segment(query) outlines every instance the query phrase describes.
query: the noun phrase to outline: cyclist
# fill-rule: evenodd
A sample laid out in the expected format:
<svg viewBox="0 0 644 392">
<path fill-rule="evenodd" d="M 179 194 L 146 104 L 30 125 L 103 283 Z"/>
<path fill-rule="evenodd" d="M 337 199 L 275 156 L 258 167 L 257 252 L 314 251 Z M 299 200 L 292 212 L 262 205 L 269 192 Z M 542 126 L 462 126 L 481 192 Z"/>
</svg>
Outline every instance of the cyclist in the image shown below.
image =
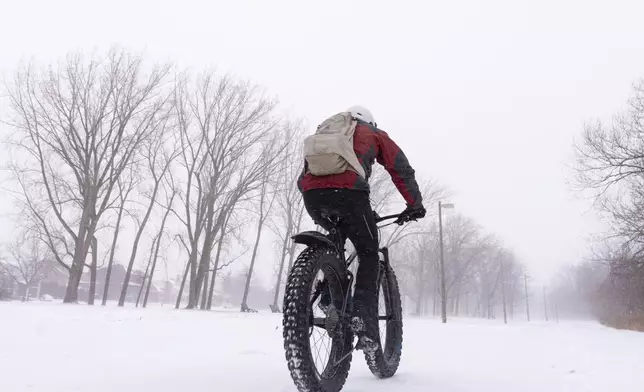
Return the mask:
<svg viewBox="0 0 644 392">
<path fill-rule="evenodd" d="M 404 153 L 385 131 L 379 129 L 373 116 L 369 110 L 360 106 L 354 106 L 346 110 L 357 123 L 353 135 L 353 149 L 363 170 L 347 170 L 341 173 L 326 175 L 312 175 L 305 160 L 304 169 L 298 180 L 298 187 L 302 194 L 307 211 L 316 224 L 328 231 L 333 227 L 328 217 L 332 215 L 341 217 L 339 228 L 343 235 L 352 241 L 357 253 L 359 262 L 357 274 L 352 317 L 352 327 L 359 339 L 356 348 L 368 351 L 378 349 L 376 323 L 367 323 L 365 320 L 378 318 L 377 290 L 378 258 L 379 243 L 375 215 L 370 205 L 368 181 L 374 160 L 383 165 L 390 175 L 394 184 L 407 203 L 407 207 L 400 219 L 407 220 L 423 218 L 427 214 L 422 202 L 422 196 L 415 178 L 415 171 L 410 165 Z M 323 304 L 323 309 L 328 310 Z"/>
</svg>

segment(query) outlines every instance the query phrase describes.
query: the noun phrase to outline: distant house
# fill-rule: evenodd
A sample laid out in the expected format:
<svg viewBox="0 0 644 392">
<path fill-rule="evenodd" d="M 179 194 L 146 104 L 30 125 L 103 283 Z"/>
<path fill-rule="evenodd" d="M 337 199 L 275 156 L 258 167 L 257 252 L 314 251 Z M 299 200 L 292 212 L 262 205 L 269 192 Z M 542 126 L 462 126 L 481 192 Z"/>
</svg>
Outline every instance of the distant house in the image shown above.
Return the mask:
<svg viewBox="0 0 644 392">
<path fill-rule="evenodd" d="M 51 271 L 43 280 L 29 287 L 28 298 L 33 299 L 45 298 L 62 299 L 65 295 L 69 276 L 67 271 L 61 269 Z M 20 300 L 26 296 L 26 285 L 17 283 L 6 274 L 0 272 L 0 300 Z M 109 301 L 115 301 L 119 299 L 126 272 L 124 265 L 115 263 L 110 274 L 110 284 L 106 294 Z M 174 301 L 173 294 L 174 285 L 170 282 L 165 282 L 163 291 L 159 288 L 160 284 L 152 283 L 147 303 L 169 303 Z M 126 295 L 126 302 L 135 303 L 139 294 L 144 273 L 138 270 L 133 270 Z M 95 294 L 95 301 L 101 301 L 103 297 L 107 272 L 107 267 L 102 267 L 97 270 Z M 78 299 L 84 302 L 89 301 L 90 281 L 90 271 L 86 268 L 79 284 Z M 145 290 L 141 295 L 141 301 L 143 301 Z"/>
<path fill-rule="evenodd" d="M 0 276 L 0 300 L 13 300 L 36 299 L 40 297 L 40 290 L 41 286 L 40 282 L 33 285 L 28 289 L 26 284 L 16 282 L 12 279 L 5 276 Z"/>
<path fill-rule="evenodd" d="M 6 274 L 0 271 L 0 300 L 8 300 L 12 298 L 14 289 L 14 281 Z"/>
<path fill-rule="evenodd" d="M 120 297 L 123 283 L 126 275 L 126 270 L 123 265 L 115 263 L 110 274 L 110 280 L 109 287 L 107 291 L 107 301 L 118 301 Z M 144 273 L 138 270 L 133 270 L 131 276 L 126 294 L 126 302 L 135 303 L 141 290 L 141 285 Z M 105 290 L 105 282 L 107 274 L 107 267 L 102 267 L 97 270 L 95 300 L 97 301 L 102 300 Z M 90 274 L 87 270 L 83 275 L 79 287 L 79 299 L 85 301 L 89 299 L 90 281 Z M 148 303 L 155 303 L 160 302 L 161 295 L 158 286 L 153 283 L 150 288 Z M 145 294 L 145 288 L 142 289 L 140 301 L 142 302 Z"/>
<path fill-rule="evenodd" d="M 40 283 L 40 296 L 50 296 L 57 299 L 62 299 L 64 297 L 69 276 L 66 271 L 62 270 L 52 270 Z"/>
</svg>

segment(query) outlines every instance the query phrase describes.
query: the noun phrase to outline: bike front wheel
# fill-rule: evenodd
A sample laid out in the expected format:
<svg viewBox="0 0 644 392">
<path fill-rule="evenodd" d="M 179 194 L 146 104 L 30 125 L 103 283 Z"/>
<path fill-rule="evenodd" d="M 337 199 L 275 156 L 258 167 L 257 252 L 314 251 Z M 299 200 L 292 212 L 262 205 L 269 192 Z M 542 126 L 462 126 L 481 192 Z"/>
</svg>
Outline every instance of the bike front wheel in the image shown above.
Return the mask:
<svg viewBox="0 0 644 392">
<path fill-rule="evenodd" d="M 285 354 L 291 376 L 299 392 L 338 392 L 344 387 L 350 368 L 353 336 L 348 324 L 344 319 L 342 311 L 346 303 L 349 280 L 346 268 L 333 248 L 324 246 L 306 248 L 299 256 L 289 274 L 286 286 L 283 305 L 283 333 Z"/>
</svg>

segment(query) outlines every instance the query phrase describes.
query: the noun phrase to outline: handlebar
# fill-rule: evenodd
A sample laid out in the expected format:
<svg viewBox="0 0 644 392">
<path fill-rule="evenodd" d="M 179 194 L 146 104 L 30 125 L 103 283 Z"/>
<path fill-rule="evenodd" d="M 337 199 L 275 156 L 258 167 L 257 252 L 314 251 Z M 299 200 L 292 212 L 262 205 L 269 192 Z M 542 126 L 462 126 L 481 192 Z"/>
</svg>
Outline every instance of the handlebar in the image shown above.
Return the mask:
<svg viewBox="0 0 644 392">
<path fill-rule="evenodd" d="M 395 214 L 382 217 L 378 216 L 374 211 L 376 223 L 378 223 L 391 219 L 395 219 L 399 218 L 402 214 Z"/>
<path fill-rule="evenodd" d="M 409 222 L 418 220 L 415 216 L 413 218 L 410 214 L 406 214 L 407 210 L 403 212 L 398 214 L 388 215 L 381 218 L 374 210 L 375 220 L 377 224 L 386 220 L 395 219 L 395 221 L 385 225 L 381 226 L 382 227 L 388 226 L 392 224 L 402 225 Z"/>
</svg>

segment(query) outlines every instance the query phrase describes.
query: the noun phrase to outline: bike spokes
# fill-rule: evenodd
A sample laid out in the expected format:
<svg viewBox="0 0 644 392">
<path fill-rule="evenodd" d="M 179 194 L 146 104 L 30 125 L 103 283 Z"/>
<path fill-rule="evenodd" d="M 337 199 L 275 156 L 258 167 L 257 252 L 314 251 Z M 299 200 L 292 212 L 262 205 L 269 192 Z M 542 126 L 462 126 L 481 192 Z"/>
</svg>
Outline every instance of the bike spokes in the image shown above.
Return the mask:
<svg viewBox="0 0 644 392">
<path fill-rule="evenodd" d="M 390 307 L 388 304 L 388 299 L 386 285 L 386 280 L 383 280 L 381 285 L 379 285 L 378 318 L 380 338 L 381 345 L 385 345 L 387 334 L 387 324 L 390 317 L 389 313 L 390 311 Z"/>
<path fill-rule="evenodd" d="M 332 339 L 327 330 L 327 316 L 323 309 L 328 309 L 328 305 L 320 303 L 325 296 L 324 290 L 328 290 L 322 271 L 319 271 L 313 282 L 312 293 L 311 299 L 309 300 L 311 316 L 310 318 L 311 322 L 309 332 L 309 339 L 311 350 L 311 354 L 317 373 L 322 376 L 331 356 Z"/>
</svg>

